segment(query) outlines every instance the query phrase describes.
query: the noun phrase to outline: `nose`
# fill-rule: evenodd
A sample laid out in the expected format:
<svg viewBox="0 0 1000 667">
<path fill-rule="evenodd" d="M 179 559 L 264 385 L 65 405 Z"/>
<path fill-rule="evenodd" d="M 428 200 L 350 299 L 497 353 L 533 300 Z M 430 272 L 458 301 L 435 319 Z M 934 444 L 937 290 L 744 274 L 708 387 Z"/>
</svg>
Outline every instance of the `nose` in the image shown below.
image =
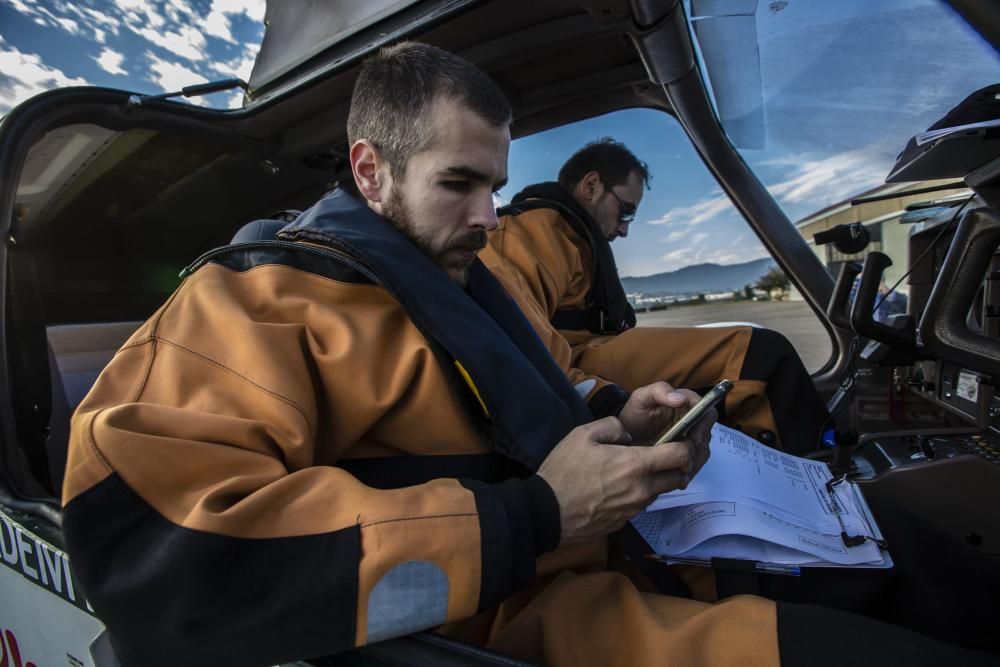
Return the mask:
<svg viewBox="0 0 1000 667">
<path fill-rule="evenodd" d="M 630 223 L 626 222 L 627 223 L 622 223 L 618 225 L 616 231 L 619 236 L 623 238 L 627 237 Z"/>
<path fill-rule="evenodd" d="M 467 224 L 469 227 L 480 228 L 488 232 L 496 229 L 499 225 L 499 221 L 494 204 L 494 200 L 491 192 L 484 197 L 477 197 L 471 208 Z"/>
</svg>

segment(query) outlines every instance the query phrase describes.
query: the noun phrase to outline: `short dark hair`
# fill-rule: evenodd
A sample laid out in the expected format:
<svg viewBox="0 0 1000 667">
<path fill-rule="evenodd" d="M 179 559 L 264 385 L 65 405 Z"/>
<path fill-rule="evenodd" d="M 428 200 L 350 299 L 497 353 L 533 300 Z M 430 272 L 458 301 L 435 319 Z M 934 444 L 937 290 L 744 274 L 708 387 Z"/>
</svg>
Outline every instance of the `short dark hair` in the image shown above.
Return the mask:
<svg viewBox="0 0 1000 667">
<path fill-rule="evenodd" d="M 604 137 L 596 141 L 587 144 L 567 160 L 558 173 L 558 182 L 567 189 L 572 189 L 589 172 L 596 171 L 606 187 L 610 188 L 626 182 L 631 171 L 638 172 L 647 190 L 650 186 L 651 175 L 647 164 L 639 159 L 622 143 L 610 137 Z"/>
<path fill-rule="evenodd" d="M 435 139 L 428 130 L 430 109 L 435 100 L 442 96 L 455 98 L 494 126 L 510 125 L 512 113 L 508 102 L 496 84 L 477 67 L 456 55 L 430 45 L 414 42 L 402 42 L 382 49 L 363 64 L 354 88 L 347 123 L 348 141 L 352 144 L 361 139 L 369 140 L 379 151 L 395 176 L 402 177 L 410 157 L 429 146 Z"/>
</svg>

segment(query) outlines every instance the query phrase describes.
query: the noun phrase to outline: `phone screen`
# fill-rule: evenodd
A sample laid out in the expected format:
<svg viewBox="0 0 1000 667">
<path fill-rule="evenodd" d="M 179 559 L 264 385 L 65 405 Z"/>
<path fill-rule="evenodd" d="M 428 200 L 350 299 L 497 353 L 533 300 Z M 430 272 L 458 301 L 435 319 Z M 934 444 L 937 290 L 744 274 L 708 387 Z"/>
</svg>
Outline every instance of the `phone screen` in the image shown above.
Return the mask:
<svg viewBox="0 0 1000 667">
<path fill-rule="evenodd" d="M 707 412 L 724 399 L 725 395 L 732 389 L 733 383 L 728 380 L 722 380 L 699 400 L 690 410 L 657 440 L 654 446 L 678 440 L 684 437 L 690 430 Z"/>
</svg>

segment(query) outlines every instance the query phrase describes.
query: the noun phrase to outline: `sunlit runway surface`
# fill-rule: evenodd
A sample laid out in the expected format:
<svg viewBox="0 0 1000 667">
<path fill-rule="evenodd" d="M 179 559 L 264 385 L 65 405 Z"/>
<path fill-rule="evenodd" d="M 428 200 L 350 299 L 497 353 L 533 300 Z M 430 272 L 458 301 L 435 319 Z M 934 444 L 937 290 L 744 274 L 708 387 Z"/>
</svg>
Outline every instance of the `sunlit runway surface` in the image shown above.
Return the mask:
<svg viewBox="0 0 1000 667">
<path fill-rule="evenodd" d="M 809 306 L 804 301 L 785 302 L 739 302 L 713 303 L 672 307 L 667 310 L 647 313 L 638 313 L 638 326 L 691 326 L 726 321 L 752 322 L 781 332 L 793 343 L 810 372 L 814 372 L 824 365 L 831 354 L 832 346 L 827 332 Z"/>
</svg>

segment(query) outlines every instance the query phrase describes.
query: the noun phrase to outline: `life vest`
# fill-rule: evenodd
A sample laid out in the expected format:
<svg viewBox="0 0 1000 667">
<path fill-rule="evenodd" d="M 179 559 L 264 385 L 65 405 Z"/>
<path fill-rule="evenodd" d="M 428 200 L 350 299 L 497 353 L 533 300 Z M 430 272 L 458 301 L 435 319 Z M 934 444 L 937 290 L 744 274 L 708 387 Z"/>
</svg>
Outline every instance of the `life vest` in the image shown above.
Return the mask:
<svg viewBox="0 0 1000 667">
<path fill-rule="evenodd" d="M 593 419 L 589 409 L 509 295 L 477 258 L 470 267 L 468 285 L 463 289 L 392 224 L 343 191 L 334 190 L 278 232 L 278 240 L 258 241 L 228 245 L 205 254 L 189 267 L 188 273 L 227 254 L 243 253 L 250 264 L 281 263 L 321 275 L 347 267 L 389 292 L 399 303 L 430 344 L 477 429 L 496 452 L 534 470 L 571 429 Z"/>
<path fill-rule="evenodd" d="M 587 295 L 585 309 L 557 309 L 550 322 L 556 329 L 587 330 L 600 335 L 616 335 L 636 325 L 635 311 L 628 301 L 619 279 L 617 269 L 609 243 L 603 236 L 595 221 L 571 196 L 560 184 L 552 182 L 529 186 L 515 196 L 512 203 L 497 210 L 498 216 L 515 215 L 538 209 L 549 209 L 557 211 L 577 234 L 586 242 L 591 251 L 591 282 Z"/>
</svg>

